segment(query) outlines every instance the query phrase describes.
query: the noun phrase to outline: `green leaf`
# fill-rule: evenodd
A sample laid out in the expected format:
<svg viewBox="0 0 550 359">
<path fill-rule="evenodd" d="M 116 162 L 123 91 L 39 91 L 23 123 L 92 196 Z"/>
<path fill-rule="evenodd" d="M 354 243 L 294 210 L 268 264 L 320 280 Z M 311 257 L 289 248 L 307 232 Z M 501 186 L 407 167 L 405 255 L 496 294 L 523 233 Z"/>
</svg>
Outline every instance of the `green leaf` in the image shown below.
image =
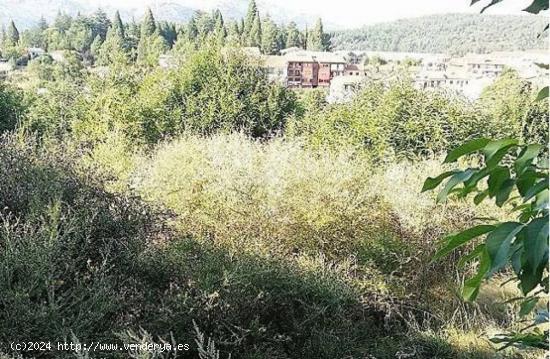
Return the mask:
<svg viewBox="0 0 550 359">
<path fill-rule="evenodd" d="M 492 231 L 497 227 L 490 225 L 478 225 L 457 234 L 449 236 L 444 239 L 446 245 L 437 252 L 433 257 L 433 261 L 437 260 L 447 255 L 454 250 L 459 247 L 460 247 L 471 240 L 477 237 Z"/>
<path fill-rule="evenodd" d="M 545 99 L 549 97 L 549 88 L 550 87 L 546 86 L 539 91 L 535 100 L 536 101 L 540 101 Z"/>
<path fill-rule="evenodd" d="M 516 185 L 521 196 L 525 196 L 529 190 L 533 187 L 537 179 L 537 173 L 532 169 L 528 168 L 528 169 L 524 171 L 520 176 L 519 174 L 516 181 Z"/>
<path fill-rule="evenodd" d="M 524 9 L 522 10 L 533 14 L 537 14 L 540 12 L 548 9 L 549 7 L 549 0 L 534 0 L 531 5 Z"/>
<path fill-rule="evenodd" d="M 540 63 L 536 63 L 534 64 L 540 68 L 544 69 L 549 70 L 550 68 L 549 64 Z M 545 31 L 548 27 L 548 24 L 545 29 Z"/>
<path fill-rule="evenodd" d="M 545 217 L 534 219 L 526 228 L 526 235 L 523 242 L 524 249 L 525 251 L 523 257 L 529 264 L 534 275 L 536 270 L 543 262 L 549 248 L 548 243 L 549 229 L 548 216 Z"/>
<path fill-rule="evenodd" d="M 457 265 L 458 268 L 462 268 L 468 263 L 472 260 L 480 256 L 481 254 L 485 249 L 485 244 L 478 244 L 480 245 L 476 246 L 474 250 L 470 253 L 461 257 L 458 262 Z"/>
<path fill-rule="evenodd" d="M 491 140 L 484 138 L 479 138 L 481 139 L 476 139 L 468 142 L 458 147 L 449 153 L 445 158 L 444 163 L 448 163 L 455 162 L 459 158 L 465 155 L 470 154 L 479 150 L 483 149 Z"/>
<path fill-rule="evenodd" d="M 537 35 L 537 39 L 539 39 L 544 33 L 545 32 L 550 28 L 550 24 L 546 24 L 546 25 L 542 31 L 542 32 Z M 545 68 L 548 69 L 548 67 Z"/>
<path fill-rule="evenodd" d="M 518 233 L 524 228 L 523 224 L 515 222 L 506 222 L 501 224 L 487 236 L 486 246 L 491 262 L 491 267 L 488 275 L 490 275 L 503 268 L 506 264 L 511 254 L 511 243 Z"/>
<path fill-rule="evenodd" d="M 486 163 L 491 162 L 492 158 L 500 152 L 509 149 L 510 147 L 518 144 L 518 140 L 514 139 L 503 139 L 501 140 L 491 141 L 483 148 L 483 152 L 485 156 Z"/>
<path fill-rule="evenodd" d="M 449 180 L 444 187 L 440 192 L 437 197 L 437 203 L 441 203 L 441 202 L 445 201 L 450 191 L 455 187 L 461 183 L 467 180 L 471 177 L 474 171 L 470 169 L 465 171 L 455 173 Z"/>
<path fill-rule="evenodd" d="M 465 188 L 470 192 L 477 188 L 477 185 L 480 180 L 487 176 L 491 174 L 491 169 L 487 168 L 483 168 L 483 169 L 475 171 L 473 175 L 464 183 Z"/>
<path fill-rule="evenodd" d="M 434 189 L 435 188 L 446 178 L 456 173 L 457 173 L 456 169 L 455 171 L 450 171 L 443 173 L 438 176 L 434 178 L 429 177 L 424 183 L 423 187 L 421 192 L 423 192 Z"/>
<path fill-rule="evenodd" d="M 536 144 L 531 144 L 524 148 L 515 162 L 515 169 L 518 174 L 522 173 L 525 168 L 532 163 L 533 159 L 535 159 L 543 148 L 543 146 Z"/>
<path fill-rule="evenodd" d="M 476 299 L 479 293 L 479 289 L 482 281 L 485 277 L 490 267 L 491 262 L 486 249 L 481 252 L 479 267 L 477 274 L 473 277 L 465 281 L 462 293 L 464 300 L 468 301 L 472 301 Z"/>
<path fill-rule="evenodd" d="M 522 317 L 528 314 L 534 309 L 538 302 L 538 298 L 534 297 L 523 301 L 520 307 L 519 315 Z"/>
<path fill-rule="evenodd" d="M 489 194 L 488 190 L 485 190 L 476 195 L 473 200 L 475 205 L 479 205 L 486 197 L 487 199 L 488 194 Z"/>
<path fill-rule="evenodd" d="M 547 264 L 545 263 L 536 267 L 532 267 L 530 262 L 523 261 L 522 267 L 522 271 L 517 275 L 520 280 L 519 286 L 525 296 L 540 285 L 545 285 L 541 282 L 545 269 L 547 268 Z"/>
<path fill-rule="evenodd" d="M 524 196 L 524 202 L 528 201 L 539 193 L 543 191 L 548 188 L 548 179 L 545 179 L 538 182 L 531 187 L 529 189 Z"/>
<path fill-rule="evenodd" d="M 518 144 L 518 140 L 514 139 L 502 139 L 504 140 L 491 141 L 488 145 L 484 147 L 483 152 L 485 156 L 485 161 L 487 167 L 491 168 L 497 165 L 508 152 L 510 148 Z"/>
<path fill-rule="evenodd" d="M 543 210 L 548 209 L 549 199 L 549 191 L 550 190 L 546 189 L 537 194 L 536 197 L 534 209 L 537 210 Z"/>
<path fill-rule="evenodd" d="M 491 2 L 487 5 L 482 8 L 481 13 L 482 13 L 486 10 L 492 6 L 497 4 L 501 2 L 503 0 L 491 0 Z"/>
<path fill-rule="evenodd" d="M 515 180 L 511 179 L 508 179 L 502 184 L 500 188 L 496 194 L 496 202 L 497 206 L 502 207 L 506 202 L 510 196 L 515 184 Z"/>
<path fill-rule="evenodd" d="M 488 184 L 489 196 L 494 197 L 499 190 L 503 183 L 510 178 L 510 170 L 506 167 L 497 166 L 490 174 L 487 182 Z"/>
</svg>

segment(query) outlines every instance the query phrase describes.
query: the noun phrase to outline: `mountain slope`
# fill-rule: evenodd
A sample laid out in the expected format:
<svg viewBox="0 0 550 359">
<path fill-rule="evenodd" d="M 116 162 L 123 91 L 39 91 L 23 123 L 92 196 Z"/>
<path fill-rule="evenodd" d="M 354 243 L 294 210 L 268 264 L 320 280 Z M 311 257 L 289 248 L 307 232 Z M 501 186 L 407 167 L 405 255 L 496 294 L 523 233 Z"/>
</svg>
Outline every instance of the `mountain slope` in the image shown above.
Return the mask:
<svg viewBox="0 0 550 359">
<path fill-rule="evenodd" d="M 487 52 L 503 50 L 519 50 L 548 47 L 548 41 L 547 36 L 537 37 L 548 21 L 545 16 L 522 16 L 467 14 L 446 14 L 407 19 L 367 26 L 360 29 L 340 31 L 333 33 L 332 42 L 335 49 L 342 50 L 358 50 L 422 52 L 459 54 L 469 52 Z"/>
</svg>

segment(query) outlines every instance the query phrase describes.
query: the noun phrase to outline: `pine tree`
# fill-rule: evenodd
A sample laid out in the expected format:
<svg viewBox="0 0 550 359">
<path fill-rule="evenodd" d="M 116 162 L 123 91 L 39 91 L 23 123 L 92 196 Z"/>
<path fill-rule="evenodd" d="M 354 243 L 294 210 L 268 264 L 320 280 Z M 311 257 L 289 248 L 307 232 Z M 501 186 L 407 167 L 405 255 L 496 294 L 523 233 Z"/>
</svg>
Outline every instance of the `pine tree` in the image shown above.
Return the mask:
<svg viewBox="0 0 550 359">
<path fill-rule="evenodd" d="M 94 39 L 93 31 L 89 24 L 84 17 L 80 17 L 73 21 L 72 20 L 71 26 L 67 32 L 66 40 L 67 40 L 70 48 L 78 51 L 82 53 L 90 48 L 91 44 Z"/>
<path fill-rule="evenodd" d="M 63 13 L 59 10 L 54 21 L 54 26 L 59 33 L 64 34 L 70 27 L 72 22 L 72 18 L 68 15 Z"/>
<path fill-rule="evenodd" d="M 210 34 L 214 31 L 214 17 L 209 14 L 205 12 L 201 11 L 197 11 L 195 15 L 198 34 L 201 38 L 204 38 Z"/>
<path fill-rule="evenodd" d="M 90 46 L 90 51 L 92 55 L 94 58 L 98 58 L 101 50 L 102 43 L 101 39 L 99 35 L 97 35 Z"/>
<path fill-rule="evenodd" d="M 214 22 L 215 20 L 214 29 L 214 36 L 219 44 L 223 44 L 227 36 L 227 32 L 225 28 L 223 17 L 220 11 L 216 10 L 214 14 Z"/>
<path fill-rule="evenodd" d="M 134 39 L 139 39 L 140 35 L 140 28 L 135 20 L 135 19 L 133 16 L 132 19 L 130 23 L 128 24 L 126 34 L 129 37 L 136 38 Z"/>
<path fill-rule="evenodd" d="M 16 46 L 19 42 L 20 37 L 19 32 L 13 20 L 11 20 L 7 30 L 7 41 L 8 45 L 12 46 Z"/>
<path fill-rule="evenodd" d="M 151 9 L 149 7 L 147 10 L 144 18 L 141 25 L 141 38 L 145 37 L 150 36 L 154 34 L 156 30 L 156 23 Z"/>
<path fill-rule="evenodd" d="M 286 41 L 285 46 L 286 48 L 295 47 L 301 47 L 301 43 L 300 34 L 299 30 L 297 28 L 296 23 L 292 22 L 290 22 L 287 29 Z"/>
<path fill-rule="evenodd" d="M 250 0 L 246 17 L 244 21 L 244 26 L 242 32 L 243 36 L 247 39 L 251 38 L 249 36 L 256 19 L 259 15 L 257 6 L 255 0 Z"/>
<path fill-rule="evenodd" d="M 260 16 L 258 14 L 255 19 L 248 38 L 248 46 L 257 47 L 261 47 L 262 32 Z"/>
<path fill-rule="evenodd" d="M 97 63 L 101 65 L 124 64 L 128 64 L 128 57 L 125 51 L 124 46 L 124 39 L 121 35 L 120 31 L 114 26 L 112 26 L 107 33 L 105 42 L 100 46 L 96 59 Z"/>
<path fill-rule="evenodd" d="M 263 53 L 271 55 L 277 53 L 279 49 L 278 39 L 279 35 L 279 31 L 276 24 L 267 16 L 263 23 L 262 29 L 261 48 Z"/>
<path fill-rule="evenodd" d="M 314 29 L 309 33 L 307 35 L 307 40 L 306 45 L 308 50 L 317 51 L 327 51 L 329 47 L 327 35 L 324 33 L 322 21 L 320 17 L 316 22 Z"/>
<path fill-rule="evenodd" d="M 241 40 L 241 36 L 239 26 L 239 22 L 235 21 L 232 21 L 228 24 L 226 32 L 227 33 L 226 40 L 226 41 L 229 46 L 237 47 L 241 45 L 242 44 Z"/>
<path fill-rule="evenodd" d="M 112 27 L 114 30 L 118 35 L 120 39 L 124 40 L 126 36 L 125 35 L 125 29 L 118 10 L 115 13 L 112 24 Z"/>
<path fill-rule="evenodd" d="M 172 47 L 176 41 L 177 35 L 175 25 L 166 21 L 163 21 L 158 23 L 158 29 L 159 33 L 164 39 L 169 47 Z"/>
<path fill-rule="evenodd" d="M 137 60 L 139 64 L 150 66 L 155 66 L 158 60 L 159 55 L 167 49 L 167 44 L 163 37 L 159 35 L 156 23 L 152 12 L 150 8 L 148 8 L 141 25 L 140 38 L 137 51 Z"/>
<path fill-rule="evenodd" d="M 194 15 L 189 21 L 187 25 L 186 34 L 188 38 L 188 40 L 193 41 L 195 41 L 196 40 L 198 35 L 198 31 Z"/>
<path fill-rule="evenodd" d="M 44 31 L 48 29 L 48 24 L 44 16 L 41 16 L 38 23 L 38 29 L 41 29 L 39 30 Z"/>
<path fill-rule="evenodd" d="M 7 45 L 7 34 L 5 26 L 2 24 L 1 30 L 0 33 L 0 45 L 3 47 Z"/>
<path fill-rule="evenodd" d="M 111 22 L 108 18 L 107 14 L 99 7 L 92 17 L 92 29 L 94 37 L 99 35 L 103 41 L 106 39 L 107 32 L 110 26 L 111 26 Z"/>
</svg>

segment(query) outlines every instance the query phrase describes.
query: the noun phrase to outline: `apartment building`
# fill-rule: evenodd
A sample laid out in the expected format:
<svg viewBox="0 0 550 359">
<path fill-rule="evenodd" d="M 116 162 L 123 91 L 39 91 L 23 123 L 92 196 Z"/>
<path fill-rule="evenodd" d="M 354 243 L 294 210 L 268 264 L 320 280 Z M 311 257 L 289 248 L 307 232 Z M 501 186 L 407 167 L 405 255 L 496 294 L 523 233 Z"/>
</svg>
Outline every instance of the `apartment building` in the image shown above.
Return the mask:
<svg viewBox="0 0 550 359">
<path fill-rule="evenodd" d="M 345 59 L 341 56 L 328 52 L 299 51 L 288 53 L 283 57 L 287 64 L 287 86 L 291 88 L 306 88 L 329 87 L 331 81 L 334 77 L 343 75 L 345 70 L 346 63 Z"/>
</svg>

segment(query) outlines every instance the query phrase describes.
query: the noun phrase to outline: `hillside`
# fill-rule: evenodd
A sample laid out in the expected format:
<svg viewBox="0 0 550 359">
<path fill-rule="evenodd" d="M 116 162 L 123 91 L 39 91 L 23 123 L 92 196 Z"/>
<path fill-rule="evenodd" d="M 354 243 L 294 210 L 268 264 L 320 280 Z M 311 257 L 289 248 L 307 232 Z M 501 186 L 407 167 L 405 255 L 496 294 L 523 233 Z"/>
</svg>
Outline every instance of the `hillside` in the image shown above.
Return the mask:
<svg viewBox="0 0 550 359">
<path fill-rule="evenodd" d="M 547 19 L 542 16 L 514 16 L 467 14 L 447 14 L 408 19 L 368 26 L 358 29 L 333 32 L 332 43 L 336 50 L 361 50 L 384 51 L 459 53 L 474 52 L 487 52 L 503 50 L 518 50 L 548 47 L 547 37 L 537 39 L 537 35 L 541 32 Z"/>
</svg>

